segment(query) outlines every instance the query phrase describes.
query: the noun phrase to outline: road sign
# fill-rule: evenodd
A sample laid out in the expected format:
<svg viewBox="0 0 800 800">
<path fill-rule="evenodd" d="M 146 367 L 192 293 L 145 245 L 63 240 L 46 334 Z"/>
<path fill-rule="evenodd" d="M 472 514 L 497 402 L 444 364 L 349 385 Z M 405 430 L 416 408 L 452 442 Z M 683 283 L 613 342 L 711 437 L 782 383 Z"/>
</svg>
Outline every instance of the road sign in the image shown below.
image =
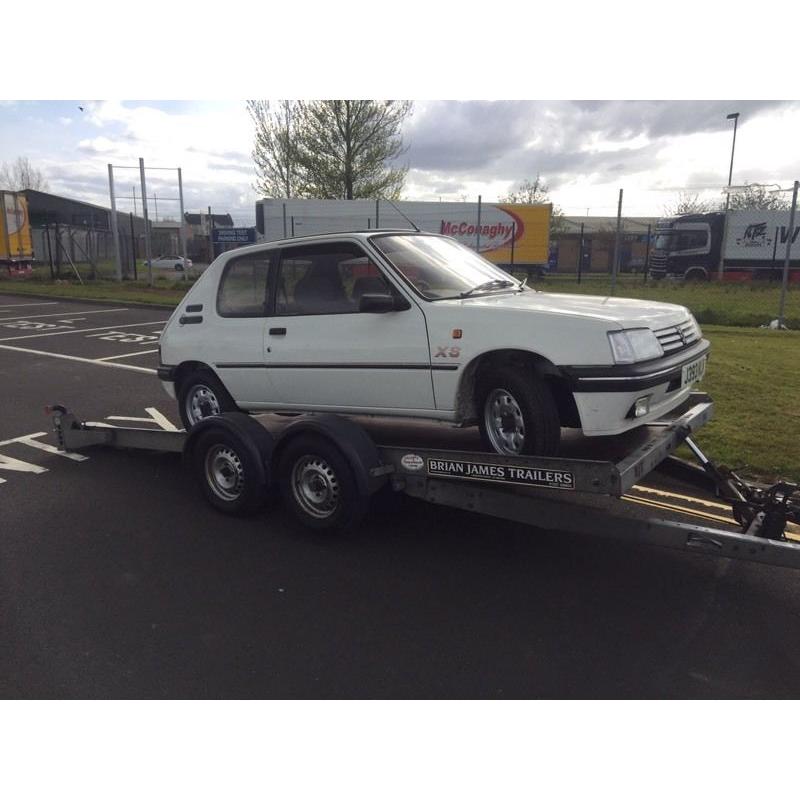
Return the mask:
<svg viewBox="0 0 800 800">
<path fill-rule="evenodd" d="M 240 228 L 214 228 L 212 235 L 212 239 L 215 244 L 228 244 L 232 243 L 237 244 L 244 244 L 255 243 L 256 239 L 256 235 L 255 228 L 249 228 L 244 227 Z"/>
</svg>

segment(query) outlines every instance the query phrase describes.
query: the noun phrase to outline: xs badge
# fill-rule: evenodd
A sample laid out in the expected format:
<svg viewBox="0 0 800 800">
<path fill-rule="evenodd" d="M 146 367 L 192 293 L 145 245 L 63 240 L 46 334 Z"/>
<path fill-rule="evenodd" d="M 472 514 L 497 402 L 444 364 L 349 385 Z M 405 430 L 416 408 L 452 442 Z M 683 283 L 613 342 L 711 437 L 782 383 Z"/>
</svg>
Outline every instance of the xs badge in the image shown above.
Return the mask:
<svg viewBox="0 0 800 800">
<path fill-rule="evenodd" d="M 437 352 L 435 353 L 435 357 L 452 358 L 459 358 L 461 350 L 459 346 L 436 346 Z"/>
</svg>

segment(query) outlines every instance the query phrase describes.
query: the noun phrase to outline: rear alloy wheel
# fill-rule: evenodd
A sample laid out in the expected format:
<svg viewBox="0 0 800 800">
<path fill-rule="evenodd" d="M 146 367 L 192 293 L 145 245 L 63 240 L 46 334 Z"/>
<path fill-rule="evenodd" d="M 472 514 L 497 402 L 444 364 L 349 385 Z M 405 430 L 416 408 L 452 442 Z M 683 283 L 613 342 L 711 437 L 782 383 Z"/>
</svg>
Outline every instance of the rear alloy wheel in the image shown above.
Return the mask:
<svg viewBox="0 0 800 800">
<path fill-rule="evenodd" d="M 489 373 L 480 383 L 479 394 L 479 425 L 484 444 L 497 454 L 514 456 L 527 455 L 551 456 L 556 454 L 560 441 L 560 422 L 557 408 L 550 389 L 545 382 L 530 371 L 522 371 L 509 367 L 500 367 Z"/>
<path fill-rule="evenodd" d="M 179 412 L 185 429 L 189 430 L 204 418 L 218 415 L 223 412 L 237 410 L 235 403 L 220 382 L 212 374 L 204 372 L 198 372 L 191 375 L 181 383 L 179 391 Z"/>
</svg>

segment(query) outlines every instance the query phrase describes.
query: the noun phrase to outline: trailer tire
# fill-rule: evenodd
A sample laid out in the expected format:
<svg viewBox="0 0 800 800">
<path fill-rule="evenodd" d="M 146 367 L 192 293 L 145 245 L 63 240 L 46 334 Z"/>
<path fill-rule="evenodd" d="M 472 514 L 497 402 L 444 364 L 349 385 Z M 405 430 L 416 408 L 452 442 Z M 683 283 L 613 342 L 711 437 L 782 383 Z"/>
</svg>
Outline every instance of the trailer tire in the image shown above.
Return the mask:
<svg viewBox="0 0 800 800">
<path fill-rule="evenodd" d="M 210 370 L 198 369 L 182 378 L 177 388 L 178 411 L 185 429 L 189 431 L 204 418 L 227 412 L 239 410 L 234 401 L 221 382 Z"/>
<path fill-rule="evenodd" d="M 278 468 L 280 491 L 285 504 L 297 521 L 307 528 L 320 531 L 347 530 L 361 521 L 369 508 L 369 495 L 361 491 L 354 470 L 354 466 L 335 443 L 324 435 L 302 432 L 293 437 L 281 451 Z"/>
<path fill-rule="evenodd" d="M 206 500 L 219 511 L 230 515 L 241 516 L 253 513 L 263 505 L 266 499 L 268 486 L 265 477 L 265 463 L 269 456 L 263 453 L 262 464 L 258 463 L 259 451 L 257 446 L 229 428 L 214 424 L 207 430 L 199 434 L 191 449 L 191 464 L 195 477 Z"/>
<path fill-rule="evenodd" d="M 503 455 L 524 455 L 553 456 L 557 454 L 560 442 L 560 420 L 557 407 L 551 390 L 544 380 L 530 370 L 521 370 L 508 366 L 499 366 L 486 373 L 479 381 L 477 394 L 480 432 L 484 445 L 493 452 Z"/>
</svg>

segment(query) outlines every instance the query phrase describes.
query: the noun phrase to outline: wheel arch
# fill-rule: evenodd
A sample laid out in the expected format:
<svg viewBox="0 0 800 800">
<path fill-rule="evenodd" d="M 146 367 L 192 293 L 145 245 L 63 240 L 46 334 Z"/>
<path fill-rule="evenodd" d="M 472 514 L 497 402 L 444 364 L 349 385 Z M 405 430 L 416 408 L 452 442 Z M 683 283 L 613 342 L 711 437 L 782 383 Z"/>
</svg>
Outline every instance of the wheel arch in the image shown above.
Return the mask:
<svg viewBox="0 0 800 800">
<path fill-rule="evenodd" d="M 189 375 L 195 372 L 202 371 L 210 372 L 224 387 L 224 383 L 218 373 L 207 363 L 195 360 L 182 361 L 175 369 L 174 378 L 174 383 L 176 390 L 179 390 L 182 382 Z"/>
<path fill-rule="evenodd" d="M 557 406 L 562 427 L 580 427 L 579 415 L 572 391 L 560 368 L 544 356 L 536 352 L 517 348 L 503 348 L 487 351 L 478 355 L 469 362 L 462 371 L 456 396 L 455 409 L 457 419 L 466 422 L 477 420 L 479 413 L 477 406 L 477 391 L 482 379 L 491 369 L 502 366 L 509 366 L 525 370 L 530 370 L 545 381 L 550 388 Z"/>
</svg>

